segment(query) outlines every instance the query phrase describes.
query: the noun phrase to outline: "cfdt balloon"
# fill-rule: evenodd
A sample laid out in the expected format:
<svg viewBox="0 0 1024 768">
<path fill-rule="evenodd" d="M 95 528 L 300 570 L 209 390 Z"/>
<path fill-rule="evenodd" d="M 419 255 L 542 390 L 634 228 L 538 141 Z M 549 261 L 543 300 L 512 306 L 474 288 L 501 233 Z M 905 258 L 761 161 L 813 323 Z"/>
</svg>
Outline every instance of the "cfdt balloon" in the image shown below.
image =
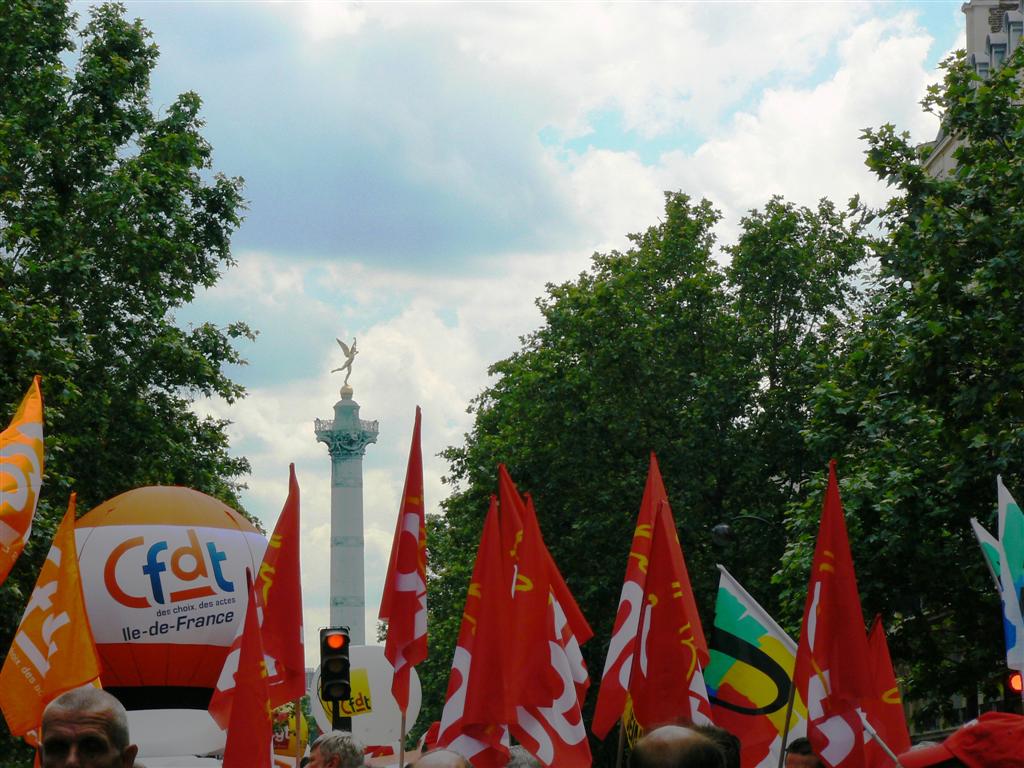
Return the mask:
<svg viewBox="0 0 1024 768">
<path fill-rule="evenodd" d="M 232 641 L 246 609 L 246 568 L 256 575 L 268 542 L 249 521 L 220 501 L 186 487 L 142 487 L 117 496 L 84 515 L 75 526 L 86 607 L 102 664 L 101 683 L 131 709 L 189 707 L 205 709 Z"/>
</svg>

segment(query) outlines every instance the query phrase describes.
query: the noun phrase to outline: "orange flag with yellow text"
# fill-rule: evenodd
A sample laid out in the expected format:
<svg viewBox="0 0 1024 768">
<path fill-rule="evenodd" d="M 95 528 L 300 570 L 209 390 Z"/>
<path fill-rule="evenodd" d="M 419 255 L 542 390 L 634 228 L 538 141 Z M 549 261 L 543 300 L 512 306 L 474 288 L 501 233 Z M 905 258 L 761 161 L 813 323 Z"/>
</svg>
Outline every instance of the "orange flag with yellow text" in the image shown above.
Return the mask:
<svg viewBox="0 0 1024 768">
<path fill-rule="evenodd" d="M 257 612 L 255 590 L 250 586 L 237 670 L 235 677 L 234 700 L 231 710 L 222 768 L 270 768 L 273 733 L 266 665 Z"/>
<path fill-rule="evenodd" d="M 31 532 L 33 518 L 39 494 L 44 463 L 43 418 L 43 407 L 40 389 L 40 377 L 36 376 L 7 429 L 0 433 L 0 585 L 4 582 L 25 545 Z"/>
<path fill-rule="evenodd" d="M 45 705 L 64 692 L 99 679 L 100 665 L 84 603 L 75 542 L 75 495 L 72 494 L 66 514 L 55 534 L 49 554 L 45 560 L 0 674 L 0 705 L 11 734 L 24 737 L 31 745 L 38 745 L 38 730 Z"/>
</svg>

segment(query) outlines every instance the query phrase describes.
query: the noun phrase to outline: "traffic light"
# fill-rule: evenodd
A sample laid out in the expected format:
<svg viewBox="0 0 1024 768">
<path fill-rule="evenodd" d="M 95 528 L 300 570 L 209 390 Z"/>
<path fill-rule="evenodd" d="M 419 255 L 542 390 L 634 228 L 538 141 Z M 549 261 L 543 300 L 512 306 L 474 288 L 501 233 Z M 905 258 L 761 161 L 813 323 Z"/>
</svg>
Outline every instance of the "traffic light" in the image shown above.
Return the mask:
<svg viewBox="0 0 1024 768">
<path fill-rule="evenodd" d="M 332 627 L 320 629 L 320 693 L 321 699 L 328 702 L 349 700 L 350 696 L 350 661 L 349 652 L 350 640 L 348 627 Z"/>
<path fill-rule="evenodd" d="M 1022 680 L 1022 673 L 1019 671 L 1012 671 L 1008 678 L 1008 686 L 1011 691 L 1019 696 L 1024 688 L 1024 680 Z"/>
</svg>

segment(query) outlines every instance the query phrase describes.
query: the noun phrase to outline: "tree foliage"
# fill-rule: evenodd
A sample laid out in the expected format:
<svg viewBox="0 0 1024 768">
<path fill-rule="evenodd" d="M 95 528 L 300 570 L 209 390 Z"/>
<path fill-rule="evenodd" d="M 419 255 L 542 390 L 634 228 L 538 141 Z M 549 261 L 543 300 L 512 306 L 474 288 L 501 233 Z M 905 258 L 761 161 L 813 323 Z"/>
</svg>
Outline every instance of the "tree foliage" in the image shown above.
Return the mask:
<svg viewBox="0 0 1024 768">
<path fill-rule="evenodd" d="M 814 412 L 807 443 L 837 456 L 863 600 L 871 612 L 879 611 L 891 624 L 893 652 L 903 668 L 909 696 L 927 702 L 925 718 L 950 710 L 950 694 L 965 694 L 970 711 L 976 684 L 991 693 L 1002 669 L 998 603 L 968 524 L 972 515 L 993 528 L 997 473 L 1010 488 L 1024 490 L 1024 353 L 1019 332 L 1024 309 L 1024 263 L 1020 246 L 1024 232 L 1023 117 L 1019 55 L 986 81 L 976 77 L 960 55 L 947 62 L 945 82 L 932 88 L 923 105 L 942 116 L 944 131 L 958 142 L 954 172 L 934 178 L 922 170 L 922 151 L 889 126 L 866 132 L 869 166 L 895 190 L 890 202 L 872 215 L 884 234 L 876 245 L 880 266 L 863 319 L 845 335 L 834 372 L 818 385 L 810 402 Z M 801 553 L 812 531 L 811 503 L 794 514 L 794 542 L 782 574 L 794 609 L 806 558 Z"/>
<path fill-rule="evenodd" d="M 921 723 L 933 723 L 957 693 L 976 703 L 975 688 L 990 689 L 1002 655 L 998 605 L 967 521 L 972 515 L 993 523 L 996 473 L 1002 473 L 1011 488 L 1024 489 L 1024 358 L 1019 331 L 1024 309 L 1024 212 L 1024 118 L 1019 55 L 986 82 L 975 77 L 961 55 L 946 62 L 946 81 L 930 90 L 923 106 L 942 115 L 944 130 L 958 142 L 956 171 L 935 179 L 921 165 L 926 152 L 890 126 L 865 131 L 868 165 L 894 191 L 890 202 L 874 211 L 855 198 L 843 211 L 826 200 L 811 210 L 774 198 L 742 219 L 738 241 L 722 249 L 729 265 L 719 266 L 714 235 L 718 216 L 709 203 L 667 193 L 664 221 L 631 239 L 628 251 L 594 255 L 591 269 L 538 300 L 544 322 L 511 357 L 491 366 L 495 380 L 471 405 L 476 420 L 463 445 L 447 449 L 453 490 L 443 516 L 430 520 L 432 656 L 423 673 L 428 715 L 438 715 L 477 539 L 499 461 L 534 498 L 549 547 L 597 633 L 584 650 L 594 680 L 601 674 L 650 449 L 658 453 L 701 610 L 713 606 L 716 560 L 724 560 L 744 584 L 795 633 L 799 627 L 829 457 L 836 457 L 866 616 L 881 612 L 892 634 L 893 653 Z M 723 520 L 738 534 L 729 548 L 715 550 L 707 531 Z"/>
<path fill-rule="evenodd" d="M 46 423 L 46 470 L 31 543 L 0 592 L 0 647 L 7 648 L 71 490 L 78 491 L 80 510 L 134 487 L 149 484 L 183 484 L 216 496 L 238 508 L 238 478 L 249 470 L 246 460 L 229 456 L 225 422 L 198 416 L 189 405 L 196 396 L 241 397 L 244 391 L 223 372 L 224 365 L 241 362 L 232 340 L 253 335 L 245 325 L 178 327 L 173 312 L 193 298 L 197 288 L 212 285 L 232 259 L 228 239 L 240 221 L 242 180 L 211 173 L 211 147 L 201 135 L 200 100 L 195 93 L 183 93 L 160 115 L 149 105 L 149 82 L 158 51 L 140 22 L 127 20 L 120 5 L 92 8 L 82 30 L 64 0 L 16 0 L 0 5 L 0 402 L 6 424 L 35 374 L 41 374 Z"/>
<path fill-rule="evenodd" d="M 719 265 L 714 229 L 720 218 L 709 202 L 667 193 L 663 222 L 631 237 L 628 251 L 594 255 L 590 270 L 571 282 L 550 286 L 538 304 L 545 320 L 541 328 L 524 339 L 521 351 L 491 367 L 498 379 L 474 401 L 475 425 L 464 446 L 447 450 L 455 492 L 444 502 L 445 517 L 430 521 L 432 656 L 423 672 L 428 701 L 440 705 L 475 549 L 499 461 L 505 463 L 522 490 L 532 492 L 547 543 L 597 634 L 585 648 L 590 669 L 599 675 L 612 626 L 650 451 L 656 451 L 676 515 L 695 590 L 709 609 L 717 580 L 714 562 L 724 556 L 743 573 L 771 574 L 782 551 L 781 510 L 807 461 L 798 441 L 807 415 L 800 396 L 810 387 L 801 377 L 816 370 L 826 350 L 825 331 L 854 301 L 853 267 L 865 257 L 859 220 L 824 201 L 817 209 L 798 208 L 777 198 L 746 218 L 728 270 Z M 711 526 L 729 520 L 748 537 L 726 553 L 712 548 Z"/>
</svg>

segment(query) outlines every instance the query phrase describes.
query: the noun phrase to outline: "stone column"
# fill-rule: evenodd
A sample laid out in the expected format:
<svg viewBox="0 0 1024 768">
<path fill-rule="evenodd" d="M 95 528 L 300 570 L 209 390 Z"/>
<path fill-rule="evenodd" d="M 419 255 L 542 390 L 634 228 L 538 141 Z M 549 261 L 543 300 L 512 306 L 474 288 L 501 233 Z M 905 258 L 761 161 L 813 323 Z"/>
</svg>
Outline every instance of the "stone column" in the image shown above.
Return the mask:
<svg viewBox="0 0 1024 768">
<path fill-rule="evenodd" d="M 376 442 L 379 422 L 360 420 L 359 405 L 352 399 L 353 389 L 346 384 L 341 390 L 341 399 L 334 406 L 334 420 L 315 420 L 316 439 L 327 445 L 332 463 L 330 574 L 330 622 L 332 626 L 349 626 L 352 644 L 362 645 L 366 643 L 365 612 L 362 459 L 367 445 Z"/>
</svg>

